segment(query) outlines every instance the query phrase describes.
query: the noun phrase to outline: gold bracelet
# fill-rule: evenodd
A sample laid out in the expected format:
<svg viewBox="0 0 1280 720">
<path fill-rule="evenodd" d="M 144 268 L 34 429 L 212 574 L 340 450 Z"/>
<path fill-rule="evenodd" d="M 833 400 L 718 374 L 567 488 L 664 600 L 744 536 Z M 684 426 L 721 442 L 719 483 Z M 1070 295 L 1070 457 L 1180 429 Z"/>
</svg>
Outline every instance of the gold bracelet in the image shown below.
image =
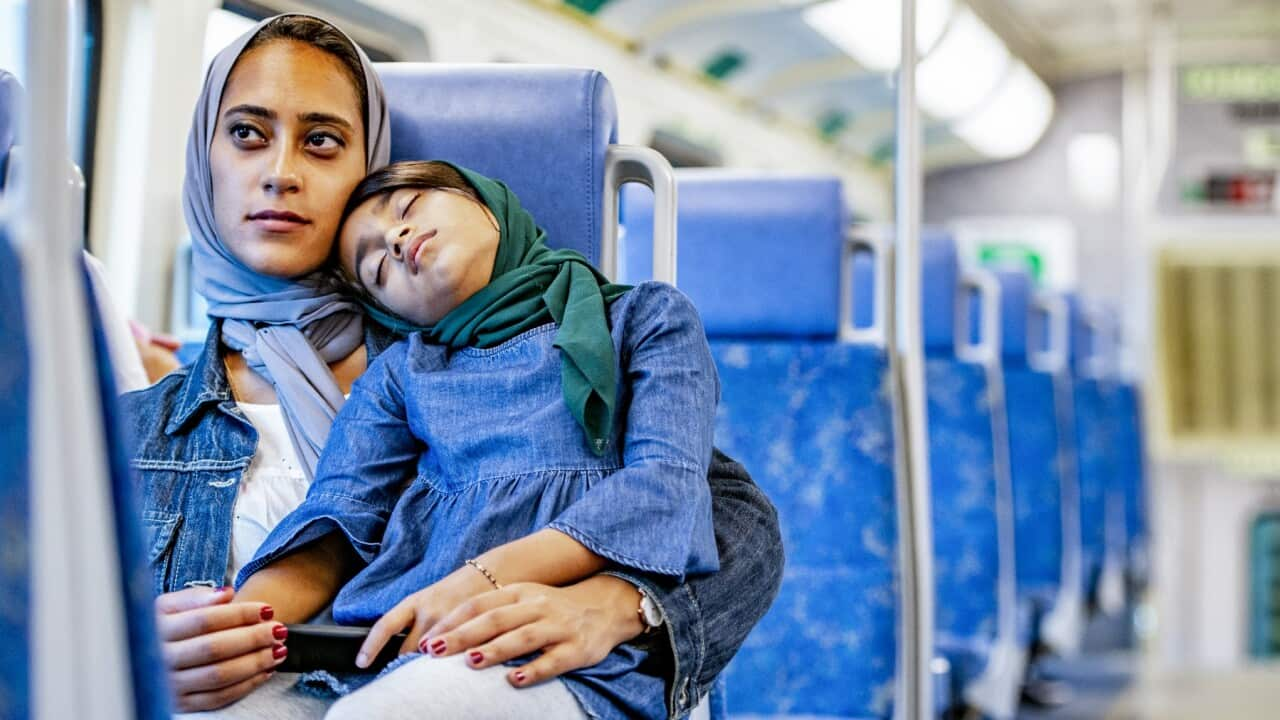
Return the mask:
<svg viewBox="0 0 1280 720">
<path fill-rule="evenodd" d="M 496 589 L 501 590 L 502 586 L 491 573 L 491 572 L 474 559 L 466 559 L 465 563 L 481 573 Z"/>
</svg>

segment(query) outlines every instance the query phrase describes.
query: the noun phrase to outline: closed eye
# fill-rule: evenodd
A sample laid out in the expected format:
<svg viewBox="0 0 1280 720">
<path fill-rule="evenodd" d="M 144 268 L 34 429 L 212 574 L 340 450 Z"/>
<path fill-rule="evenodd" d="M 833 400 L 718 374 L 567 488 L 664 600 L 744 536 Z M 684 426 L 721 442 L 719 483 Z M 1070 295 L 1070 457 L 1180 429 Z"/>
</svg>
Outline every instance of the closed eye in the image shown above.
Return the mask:
<svg viewBox="0 0 1280 720">
<path fill-rule="evenodd" d="M 387 253 L 384 252 L 375 271 L 375 286 L 382 287 L 384 280 L 384 271 L 387 259 Z"/>
<path fill-rule="evenodd" d="M 419 192 L 414 194 L 414 195 L 411 199 L 405 206 L 401 213 L 400 220 L 402 221 L 406 218 L 408 213 L 410 209 L 422 193 Z"/>
</svg>

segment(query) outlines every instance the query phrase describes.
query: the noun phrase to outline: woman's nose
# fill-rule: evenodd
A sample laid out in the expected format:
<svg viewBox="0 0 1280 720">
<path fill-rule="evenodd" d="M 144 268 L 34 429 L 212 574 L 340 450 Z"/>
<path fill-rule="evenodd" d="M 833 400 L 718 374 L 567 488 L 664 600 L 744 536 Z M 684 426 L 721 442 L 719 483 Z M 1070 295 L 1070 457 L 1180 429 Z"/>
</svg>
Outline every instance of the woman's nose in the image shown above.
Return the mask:
<svg viewBox="0 0 1280 720">
<path fill-rule="evenodd" d="M 297 171 L 295 153 L 286 147 L 280 147 L 266 173 L 263 179 L 263 189 L 269 193 L 289 193 L 298 192 L 302 186 L 302 177 Z"/>
<path fill-rule="evenodd" d="M 411 225 L 406 224 L 402 224 L 390 227 L 385 236 L 385 240 L 389 250 L 393 257 L 397 258 L 401 258 L 412 231 Z"/>
</svg>

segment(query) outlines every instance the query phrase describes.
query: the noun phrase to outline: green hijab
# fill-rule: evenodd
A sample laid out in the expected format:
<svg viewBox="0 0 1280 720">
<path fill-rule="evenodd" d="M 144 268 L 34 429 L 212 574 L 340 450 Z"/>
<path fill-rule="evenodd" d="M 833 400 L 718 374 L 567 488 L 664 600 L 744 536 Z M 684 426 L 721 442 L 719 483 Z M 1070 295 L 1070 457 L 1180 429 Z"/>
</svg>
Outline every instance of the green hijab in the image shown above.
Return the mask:
<svg viewBox="0 0 1280 720">
<path fill-rule="evenodd" d="M 504 183 L 451 164 L 470 183 L 497 220 L 500 238 L 490 282 L 431 327 L 417 326 L 366 302 L 369 315 L 382 325 L 404 334 L 422 332 L 427 341 L 453 349 L 494 347 L 530 329 L 552 322 L 558 326 L 554 344 L 562 352 L 561 375 L 564 401 L 586 435 L 590 449 L 598 456 L 603 455 L 610 437 L 617 390 L 614 349 L 605 308 L 631 287 L 609 282 L 582 254 L 571 250 L 552 250 L 547 246 L 545 233 Z"/>
</svg>

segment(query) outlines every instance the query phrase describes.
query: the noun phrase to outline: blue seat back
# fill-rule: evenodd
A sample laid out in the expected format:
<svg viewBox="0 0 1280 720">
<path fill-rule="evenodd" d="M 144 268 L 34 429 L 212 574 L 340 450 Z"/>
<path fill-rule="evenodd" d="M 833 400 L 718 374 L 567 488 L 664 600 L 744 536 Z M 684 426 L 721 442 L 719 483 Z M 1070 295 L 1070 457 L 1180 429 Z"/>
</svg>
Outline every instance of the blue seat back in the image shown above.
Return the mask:
<svg viewBox="0 0 1280 720">
<path fill-rule="evenodd" d="M 1061 580 L 1063 548 L 1061 466 L 1059 459 L 1059 432 L 1054 395 L 1054 377 L 1033 367 L 1029 364 L 1028 329 L 1032 313 L 1033 283 L 1026 271 L 1003 270 L 996 273 L 1001 289 L 1001 352 L 1009 433 L 1010 459 L 1016 530 L 1016 574 L 1020 597 L 1043 607 L 1052 602 Z"/>
<path fill-rule="evenodd" d="M 960 266 L 954 238 L 942 231 L 925 231 L 921 242 L 923 335 L 926 355 L 925 375 L 934 542 L 934 569 L 936 592 L 936 634 L 938 649 L 951 659 L 957 685 L 955 696 L 962 696 L 965 684 L 984 669 L 988 650 L 998 631 L 1000 559 L 994 429 L 987 371 L 982 365 L 959 359 L 956 353 L 956 323 L 960 299 Z"/>
<path fill-rule="evenodd" d="M 6 669 L 0 677 L 0 717 L 22 719 L 28 717 L 29 652 L 30 562 L 28 509 L 30 505 L 29 425 L 30 377 L 22 282 L 17 270 L 20 265 L 2 218 L 0 218 L 0 344 L 5 350 L 0 356 L 0 460 L 0 536 L 6 559 L 0 566 L 0 635 L 0 666 Z"/>
<path fill-rule="evenodd" d="M 546 232 L 550 246 L 579 250 L 598 266 L 602 241 L 605 155 L 609 145 L 616 142 L 618 120 L 614 96 L 608 81 L 598 70 L 510 64 L 460 65 L 436 63 L 381 63 L 376 66 L 383 82 L 389 107 L 392 138 L 392 161 L 443 159 L 505 181 Z"/>
<path fill-rule="evenodd" d="M 898 598 L 893 419 L 887 355 L 883 347 L 836 342 L 838 274 L 845 218 L 839 183 L 831 178 L 766 177 L 683 171 L 677 174 L 680 205 L 678 221 L 680 286 L 700 309 L 720 374 L 722 390 L 717 422 L 717 445 L 744 464 L 777 507 L 787 560 L 782 588 L 771 609 L 751 633 L 726 673 L 726 704 L 730 713 L 768 716 L 891 717 L 897 674 Z M 627 276 L 645 277 L 649 254 L 648 193 L 624 192 Z"/>
<path fill-rule="evenodd" d="M 744 175 L 720 170 L 682 170 L 677 173 L 680 288 L 695 301 L 710 337 L 833 337 L 838 323 L 839 262 L 847 218 L 839 178 L 827 176 L 793 176 Z M 652 277 L 652 191 L 631 184 L 622 190 L 622 213 L 625 228 L 620 276 L 631 281 Z"/>
<path fill-rule="evenodd" d="M 1072 339 L 1070 352 L 1072 372 L 1071 382 L 1074 423 L 1074 446 L 1078 477 L 1083 581 L 1086 595 L 1092 595 L 1105 558 L 1108 485 L 1114 475 L 1114 435 L 1108 407 L 1108 386 L 1092 370 L 1098 339 L 1097 332 L 1087 309 L 1078 296 L 1071 295 L 1067 298 Z"/>
<path fill-rule="evenodd" d="M 1121 382 L 1116 385 L 1112 394 L 1112 409 L 1111 414 L 1115 421 L 1116 471 L 1124 492 L 1126 541 L 1131 566 L 1143 566 L 1147 559 L 1137 554 L 1145 554 L 1148 541 L 1147 504 L 1148 499 L 1142 410 L 1140 389 L 1135 383 Z M 1133 567 L 1141 573 L 1143 568 Z"/>
</svg>

